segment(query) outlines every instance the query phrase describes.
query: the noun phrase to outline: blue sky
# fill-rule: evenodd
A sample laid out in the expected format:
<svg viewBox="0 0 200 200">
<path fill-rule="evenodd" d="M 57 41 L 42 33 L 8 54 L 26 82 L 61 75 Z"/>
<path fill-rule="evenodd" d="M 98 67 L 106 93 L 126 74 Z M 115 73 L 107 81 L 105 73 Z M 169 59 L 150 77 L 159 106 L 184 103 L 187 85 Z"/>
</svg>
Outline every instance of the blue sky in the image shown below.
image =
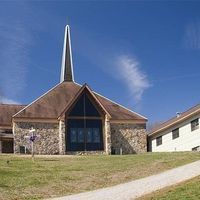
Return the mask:
<svg viewBox="0 0 200 200">
<path fill-rule="evenodd" d="M 71 28 L 71 34 L 73 57 L 75 81 L 82 84 L 87 82 L 92 89 L 113 100 L 147 117 L 150 123 L 159 122 L 167 119 L 174 115 L 177 111 L 181 112 L 198 103 L 200 87 L 199 81 L 200 75 L 200 1 L 187 1 L 183 2 L 173 1 L 81 1 L 0 1 L 0 93 L 1 101 L 9 103 L 16 102 L 27 104 L 34 100 L 54 86 L 59 83 L 65 24 L 69 23 Z"/>
</svg>

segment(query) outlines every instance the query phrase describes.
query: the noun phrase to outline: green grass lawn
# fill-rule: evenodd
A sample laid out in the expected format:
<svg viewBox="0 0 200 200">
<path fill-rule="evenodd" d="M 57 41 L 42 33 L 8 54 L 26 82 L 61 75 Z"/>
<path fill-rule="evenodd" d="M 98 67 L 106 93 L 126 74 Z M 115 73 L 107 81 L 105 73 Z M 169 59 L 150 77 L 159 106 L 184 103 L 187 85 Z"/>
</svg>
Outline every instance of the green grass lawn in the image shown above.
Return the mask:
<svg viewBox="0 0 200 200">
<path fill-rule="evenodd" d="M 200 159 L 200 153 L 192 152 L 188 153 L 148 153 L 137 155 L 111 156 L 101 155 L 79 156 L 59 156 L 36 157 L 34 164 L 29 157 L 10 155 L 0 155 L 0 200 L 32 199 L 36 199 L 59 196 L 91 190 L 108 186 L 110 186 L 158 173 L 162 171 L 176 167 Z M 9 165 L 6 161 L 9 160 Z"/>
<path fill-rule="evenodd" d="M 200 198 L 200 176 L 180 184 L 170 187 L 168 187 L 162 190 L 160 190 L 151 194 L 138 199 L 139 200 L 199 200 Z"/>
</svg>

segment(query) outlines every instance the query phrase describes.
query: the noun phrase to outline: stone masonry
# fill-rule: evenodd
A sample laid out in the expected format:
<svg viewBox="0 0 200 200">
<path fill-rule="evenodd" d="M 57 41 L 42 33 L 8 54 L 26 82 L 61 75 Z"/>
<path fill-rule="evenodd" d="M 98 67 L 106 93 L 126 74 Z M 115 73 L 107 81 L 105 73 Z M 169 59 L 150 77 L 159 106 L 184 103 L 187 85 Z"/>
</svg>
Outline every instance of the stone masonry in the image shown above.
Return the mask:
<svg viewBox="0 0 200 200">
<path fill-rule="evenodd" d="M 20 146 L 26 146 L 28 152 L 31 152 L 31 143 L 29 139 L 24 136 L 30 136 L 29 130 L 33 127 L 36 130 L 35 133 L 38 136 L 34 144 L 35 144 L 34 152 L 37 154 L 58 154 L 60 153 L 59 148 L 59 123 L 54 123 L 28 122 L 15 122 L 14 125 L 14 152 L 16 153 L 20 153 Z"/>
<path fill-rule="evenodd" d="M 65 131 L 66 127 L 65 126 L 65 122 L 61 120 L 60 122 L 59 120 L 59 153 L 60 155 L 64 155 L 66 151 L 66 144 Z"/>
<path fill-rule="evenodd" d="M 14 134 L 14 153 L 20 153 L 20 146 L 23 147 L 25 146 L 27 148 L 27 152 L 31 152 L 31 143 L 26 136 L 30 136 L 29 132 L 32 127 L 36 130 L 35 133 L 38 136 L 34 144 L 35 148 L 34 149 L 35 154 L 47 154 L 51 155 L 56 154 L 65 154 L 66 149 L 65 130 L 65 122 L 61 121 L 57 123 L 32 122 L 14 122 L 14 128 L 13 126 Z M 111 154 L 111 147 L 118 154 L 121 147 L 123 154 L 142 153 L 147 151 L 147 144 L 146 129 L 145 124 L 133 124 L 115 123 L 111 123 L 107 118 L 105 121 L 105 143 L 106 143 L 104 152 L 107 154 Z"/>
<path fill-rule="evenodd" d="M 147 140 L 146 129 L 145 124 L 135 124 L 113 123 L 112 125 L 112 122 L 110 126 L 111 128 L 111 136 L 112 148 L 114 151 L 119 153 L 121 147 L 123 155 L 124 154 L 141 153 L 148 151 L 147 150 Z"/>
<path fill-rule="evenodd" d="M 110 126 L 110 122 L 107 116 L 105 118 L 105 134 L 104 132 L 105 136 L 104 139 L 105 147 L 104 145 L 105 150 L 103 150 L 107 153 L 105 154 L 111 154 L 111 133 Z"/>
</svg>

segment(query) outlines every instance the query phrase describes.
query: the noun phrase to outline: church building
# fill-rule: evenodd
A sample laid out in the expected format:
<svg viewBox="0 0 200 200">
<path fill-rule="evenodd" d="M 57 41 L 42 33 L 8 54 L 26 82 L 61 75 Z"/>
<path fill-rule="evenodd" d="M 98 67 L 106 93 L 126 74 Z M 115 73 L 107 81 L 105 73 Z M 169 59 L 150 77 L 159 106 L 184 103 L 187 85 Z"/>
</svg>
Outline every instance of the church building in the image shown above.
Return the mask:
<svg viewBox="0 0 200 200">
<path fill-rule="evenodd" d="M 147 119 L 143 116 L 122 106 L 92 90 L 87 84 L 81 85 L 75 82 L 74 78 L 71 46 L 70 33 L 70 27 L 66 26 L 65 31 L 60 82 L 60 83 L 32 102 L 27 105 L 20 105 L 0 104 L 0 153 L 29 153 L 31 150 L 31 141 L 26 137 L 33 133 L 29 130 L 33 129 L 36 137 L 34 144 L 35 154 L 72 154 L 84 152 L 89 153 L 102 153 L 109 154 L 114 153 L 116 154 L 120 152 L 124 154 L 147 152 L 147 144 L 146 125 Z"/>
</svg>

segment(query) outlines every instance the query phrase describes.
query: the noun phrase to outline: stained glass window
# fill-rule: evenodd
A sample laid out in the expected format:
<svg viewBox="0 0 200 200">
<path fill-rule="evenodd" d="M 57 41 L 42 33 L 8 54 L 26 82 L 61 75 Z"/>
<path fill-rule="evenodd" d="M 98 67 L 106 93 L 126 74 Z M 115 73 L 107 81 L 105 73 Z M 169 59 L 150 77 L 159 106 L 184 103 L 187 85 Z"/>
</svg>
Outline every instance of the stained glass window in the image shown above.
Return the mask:
<svg viewBox="0 0 200 200">
<path fill-rule="evenodd" d="M 77 136 L 76 129 L 75 128 L 71 128 L 70 131 L 71 135 L 70 133 L 70 138 L 72 143 L 76 143 L 77 141 Z"/>
<path fill-rule="evenodd" d="M 100 143 L 100 133 L 98 128 L 93 128 L 93 142 L 96 143 Z"/>
<path fill-rule="evenodd" d="M 87 143 L 92 143 L 92 130 L 93 129 L 89 128 L 87 130 Z"/>
<path fill-rule="evenodd" d="M 98 116 L 99 118 L 100 114 L 99 113 L 91 101 L 86 94 L 83 94 L 78 100 L 75 105 L 72 109 L 70 113 L 69 112 L 69 116 L 85 116 L 83 115 L 90 116 Z M 84 112 L 85 110 L 85 114 Z"/>
<path fill-rule="evenodd" d="M 84 132 L 82 128 L 78 128 L 78 143 L 83 143 L 84 141 Z"/>
</svg>

